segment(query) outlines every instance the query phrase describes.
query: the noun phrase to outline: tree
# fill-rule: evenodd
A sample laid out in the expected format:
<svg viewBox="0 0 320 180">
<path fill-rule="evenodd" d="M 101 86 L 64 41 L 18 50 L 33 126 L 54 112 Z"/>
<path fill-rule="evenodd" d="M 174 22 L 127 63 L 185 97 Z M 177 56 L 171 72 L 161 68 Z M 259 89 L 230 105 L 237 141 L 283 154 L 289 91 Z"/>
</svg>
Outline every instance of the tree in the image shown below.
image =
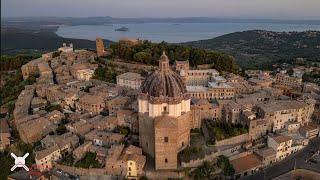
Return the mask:
<svg viewBox="0 0 320 180">
<path fill-rule="evenodd" d="M 36 83 L 36 79 L 40 77 L 41 76 L 37 73 L 33 73 L 35 74 L 30 74 L 28 78 L 26 79 L 26 83 L 27 85 L 31 85 L 35 83 Z"/>
<path fill-rule="evenodd" d="M 139 52 L 135 54 L 134 53 L 133 59 L 138 62 L 143 63 L 147 63 L 148 65 L 148 61 L 147 60 L 151 58 L 151 55 L 149 53 L 145 52 Z"/>
<path fill-rule="evenodd" d="M 75 164 L 75 167 L 90 168 L 90 167 L 95 168 L 99 167 L 100 165 L 97 159 L 96 158 L 96 153 L 88 152 L 87 152 L 85 157 L 79 161 L 78 160 Z"/>
<path fill-rule="evenodd" d="M 60 104 L 55 105 L 50 104 L 46 106 L 45 109 L 47 111 L 51 112 L 55 110 L 62 111 L 62 109 L 61 105 L 58 105 Z"/>
<path fill-rule="evenodd" d="M 137 45 L 128 47 L 128 46 L 118 43 L 113 43 L 110 47 L 113 51 L 112 58 L 121 58 L 127 61 L 132 61 L 146 64 L 151 65 L 157 65 L 160 56 L 163 50 L 165 51 L 170 60 L 170 63 L 173 64 L 177 60 L 189 60 L 191 66 L 195 66 L 203 64 L 214 64 L 216 69 L 220 71 L 225 71 L 229 72 L 238 73 L 238 68 L 235 63 L 235 59 L 231 56 L 218 52 L 211 52 L 211 51 L 199 48 L 193 48 L 190 46 L 173 44 L 169 44 L 165 42 L 157 43 L 152 43 L 147 41 L 143 44 Z"/>
<path fill-rule="evenodd" d="M 224 175 L 228 176 L 232 176 L 235 172 L 234 168 L 233 167 L 230 163 L 228 158 L 222 155 L 218 157 L 218 159 L 217 163 L 218 167 L 222 168 L 224 172 Z"/>
<path fill-rule="evenodd" d="M 52 54 L 52 58 L 54 58 L 60 56 L 61 52 L 62 51 L 56 51 Z"/>
<path fill-rule="evenodd" d="M 293 69 L 289 69 L 287 73 L 288 73 L 289 76 L 292 76 L 294 73 Z"/>
<path fill-rule="evenodd" d="M 122 127 L 119 129 L 120 133 L 126 136 L 127 137 L 131 132 L 130 128 L 126 126 L 125 126 L 123 127 Z"/>
<path fill-rule="evenodd" d="M 60 124 L 58 127 L 57 129 L 56 127 L 56 133 L 59 135 L 61 135 L 67 132 L 67 129 L 65 125 L 64 124 Z"/>
</svg>

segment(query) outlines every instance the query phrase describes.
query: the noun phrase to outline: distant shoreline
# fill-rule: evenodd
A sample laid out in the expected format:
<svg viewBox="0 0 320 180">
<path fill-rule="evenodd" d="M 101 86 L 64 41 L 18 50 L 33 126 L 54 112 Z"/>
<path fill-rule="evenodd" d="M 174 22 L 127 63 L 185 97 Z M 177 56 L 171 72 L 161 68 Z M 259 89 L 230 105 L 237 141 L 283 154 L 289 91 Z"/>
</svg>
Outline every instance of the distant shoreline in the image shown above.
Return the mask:
<svg viewBox="0 0 320 180">
<path fill-rule="evenodd" d="M 157 23 L 146 22 L 142 23 L 133 23 L 129 24 L 125 23 L 116 23 L 105 25 L 65 25 L 59 26 L 55 32 L 59 36 L 67 38 L 82 39 L 95 40 L 96 36 L 104 39 L 108 39 L 112 41 L 116 41 L 121 38 L 138 38 L 155 42 L 160 42 L 165 41 L 171 43 L 184 43 L 192 41 L 207 40 L 231 33 L 248 31 L 253 30 L 258 30 L 274 32 L 302 32 L 310 30 L 313 31 L 320 31 L 320 25 L 283 24 L 261 23 L 189 23 Z M 113 31 L 124 26 L 129 28 L 131 31 Z M 180 25 L 173 25 L 178 24 Z"/>
</svg>

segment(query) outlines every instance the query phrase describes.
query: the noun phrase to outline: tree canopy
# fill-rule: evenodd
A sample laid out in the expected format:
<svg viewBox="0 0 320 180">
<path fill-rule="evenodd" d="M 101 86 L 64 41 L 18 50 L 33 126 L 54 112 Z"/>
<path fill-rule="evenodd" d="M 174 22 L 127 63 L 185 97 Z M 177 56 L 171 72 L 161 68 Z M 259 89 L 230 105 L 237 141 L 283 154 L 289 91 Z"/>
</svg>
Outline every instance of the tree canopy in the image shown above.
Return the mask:
<svg viewBox="0 0 320 180">
<path fill-rule="evenodd" d="M 238 69 L 235 58 L 231 56 L 218 52 L 214 52 L 200 48 L 192 48 L 191 46 L 175 44 L 170 44 L 165 42 L 157 43 L 152 43 L 146 40 L 143 44 L 131 46 L 128 46 L 117 42 L 110 45 L 110 47 L 113 51 L 112 58 L 120 58 L 128 62 L 132 61 L 136 62 L 155 66 L 158 65 L 158 61 L 163 51 L 165 51 L 169 58 L 172 65 L 177 60 L 189 60 L 191 66 L 194 67 L 198 65 L 206 64 L 210 64 L 215 63 L 215 68 L 219 71 L 224 71 L 237 73 Z"/>
</svg>

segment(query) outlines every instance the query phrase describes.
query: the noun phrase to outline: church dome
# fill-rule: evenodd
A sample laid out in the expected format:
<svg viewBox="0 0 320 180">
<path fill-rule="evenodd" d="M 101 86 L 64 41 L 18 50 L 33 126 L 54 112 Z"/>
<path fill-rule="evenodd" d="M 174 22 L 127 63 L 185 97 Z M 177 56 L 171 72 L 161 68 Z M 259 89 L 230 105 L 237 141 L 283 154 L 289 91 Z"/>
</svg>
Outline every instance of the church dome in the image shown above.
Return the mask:
<svg viewBox="0 0 320 180">
<path fill-rule="evenodd" d="M 186 87 L 184 83 L 178 74 L 170 69 L 168 57 L 164 54 L 160 57 L 159 64 L 159 70 L 155 71 L 147 78 L 141 88 L 141 94 L 140 98 L 146 99 L 155 103 L 178 103 L 184 100 L 188 99 L 187 94 Z"/>
</svg>

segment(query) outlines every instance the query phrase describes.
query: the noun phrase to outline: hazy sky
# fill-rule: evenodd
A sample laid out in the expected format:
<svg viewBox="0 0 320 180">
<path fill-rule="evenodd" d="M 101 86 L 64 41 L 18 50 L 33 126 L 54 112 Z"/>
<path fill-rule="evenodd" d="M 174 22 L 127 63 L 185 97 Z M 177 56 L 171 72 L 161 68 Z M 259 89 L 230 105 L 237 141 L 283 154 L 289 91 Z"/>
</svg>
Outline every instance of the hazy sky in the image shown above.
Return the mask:
<svg viewBox="0 0 320 180">
<path fill-rule="evenodd" d="M 229 17 L 252 18 L 294 19 L 313 19 L 320 20 L 320 0 L 1 0 L 1 17 L 34 16 L 62 16 L 77 17 L 100 16 L 125 17 L 204 17 Z"/>
</svg>

